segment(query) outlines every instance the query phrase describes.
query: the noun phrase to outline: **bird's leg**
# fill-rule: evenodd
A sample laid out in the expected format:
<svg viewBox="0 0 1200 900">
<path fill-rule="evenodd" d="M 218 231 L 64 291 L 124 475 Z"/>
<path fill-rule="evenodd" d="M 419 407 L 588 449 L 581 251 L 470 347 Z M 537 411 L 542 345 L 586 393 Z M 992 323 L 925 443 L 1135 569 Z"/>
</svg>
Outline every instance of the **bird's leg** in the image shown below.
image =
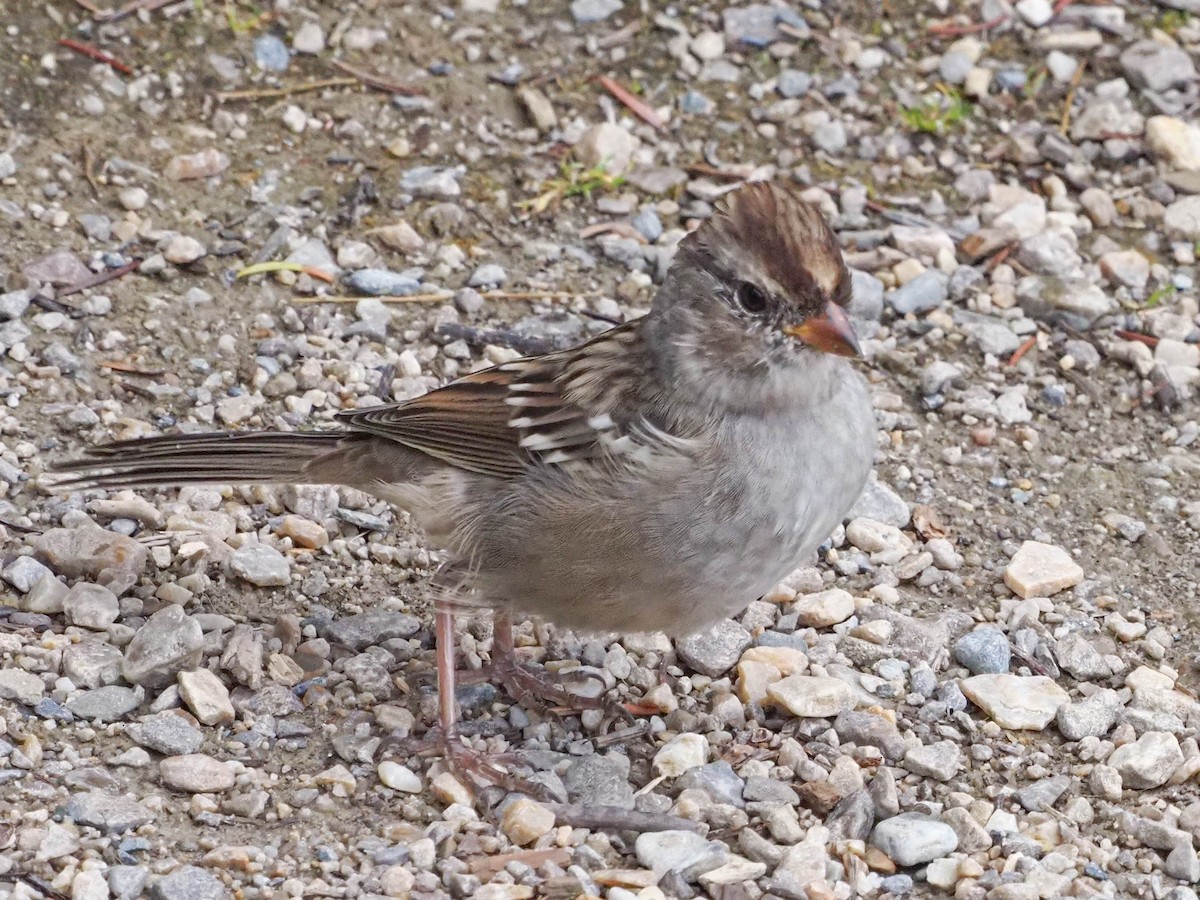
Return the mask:
<svg viewBox="0 0 1200 900">
<path fill-rule="evenodd" d="M 593 697 L 582 696 L 567 689 L 560 680 L 550 673 L 532 670 L 521 663 L 516 654 L 511 613 L 497 610 L 493 618 L 493 643 L 490 663 L 478 669 L 459 671 L 458 676 L 464 683 L 493 682 L 501 684 L 516 703 L 525 708 L 537 708 L 546 703 L 571 710 L 607 709 L 610 705 L 603 696 Z"/>
<path fill-rule="evenodd" d="M 459 733 L 455 689 L 456 675 L 455 660 L 454 616 L 452 611 L 439 606 L 435 614 L 436 663 L 437 671 L 438 723 L 418 746 L 418 752 L 433 750 L 440 752 L 449 768 L 457 775 L 534 796 L 543 796 L 546 788 L 514 776 L 496 764 L 497 758 L 476 750 L 465 743 Z"/>
</svg>

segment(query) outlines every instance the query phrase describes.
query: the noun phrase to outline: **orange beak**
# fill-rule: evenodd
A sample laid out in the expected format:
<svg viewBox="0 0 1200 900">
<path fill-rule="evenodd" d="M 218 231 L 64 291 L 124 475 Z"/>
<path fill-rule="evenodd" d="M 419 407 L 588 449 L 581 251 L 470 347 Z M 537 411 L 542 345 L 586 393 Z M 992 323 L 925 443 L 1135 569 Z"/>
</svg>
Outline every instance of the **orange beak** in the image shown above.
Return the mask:
<svg viewBox="0 0 1200 900">
<path fill-rule="evenodd" d="M 814 349 L 831 354 L 849 357 L 861 356 L 861 349 L 849 317 L 839 305 L 829 301 L 820 315 L 811 317 L 798 325 L 786 325 L 781 329 L 788 335 L 796 338 Z"/>
</svg>

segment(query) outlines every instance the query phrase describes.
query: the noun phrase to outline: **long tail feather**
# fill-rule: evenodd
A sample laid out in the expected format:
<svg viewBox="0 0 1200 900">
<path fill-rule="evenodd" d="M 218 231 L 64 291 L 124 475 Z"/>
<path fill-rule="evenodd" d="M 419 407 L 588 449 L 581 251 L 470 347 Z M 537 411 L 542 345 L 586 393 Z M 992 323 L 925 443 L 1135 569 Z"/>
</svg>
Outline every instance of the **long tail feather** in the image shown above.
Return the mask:
<svg viewBox="0 0 1200 900">
<path fill-rule="evenodd" d="M 50 464 L 49 470 L 70 476 L 54 484 L 55 489 L 130 488 L 208 484 L 301 483 L 344 483 L 345 467 L 338 464 L 349 445 L 360 439 L 344 431 L 324 432 L 246 432 L 173 435 L 123 441 L 88 449 L 81 457 Z"/>
</svg>

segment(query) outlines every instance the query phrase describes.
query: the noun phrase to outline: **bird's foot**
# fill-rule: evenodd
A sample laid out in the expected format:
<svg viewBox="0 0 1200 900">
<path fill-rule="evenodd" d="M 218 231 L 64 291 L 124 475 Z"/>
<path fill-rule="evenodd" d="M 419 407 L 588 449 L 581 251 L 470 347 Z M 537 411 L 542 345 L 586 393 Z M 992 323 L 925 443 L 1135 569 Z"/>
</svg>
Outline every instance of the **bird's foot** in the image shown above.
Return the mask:
<svg viewBox="0 0 1200 900">
<path fill-rule="evenodd" d="M 523 708 L 544 711 L 548 708 L 569 712 L 579 712 L 589 710 L 603 710 L 625 716 L 629 715 L 621 707 L 605 698 L 606 685 L 601 676 L 585 672 L 575 675 L 564 673 L 565 677 L 528 667 L 519 662 L 514 655 L 500 654 L 489 664 L 477 669 L 457 672 L 457 678 L 460 683 L 490 682 L 503 687 L 511 699 Z"/>
<path fill-rule="evenodd" d="M 452 774 L 469 786 L 497 786 L 509 792 L 523 793 L 536 799 L 557 800 L 546 786 L 514 774 L 510 768 L 525 764 L 518 753 L 492 753 L 475 749 L 463 740 L 456 727 L 448 730 L 436 725 L 429 729 L 422 738 L 405 740 L 406 749 L 420 756 L 436 755 L 441 757 Z"/>
</svg>

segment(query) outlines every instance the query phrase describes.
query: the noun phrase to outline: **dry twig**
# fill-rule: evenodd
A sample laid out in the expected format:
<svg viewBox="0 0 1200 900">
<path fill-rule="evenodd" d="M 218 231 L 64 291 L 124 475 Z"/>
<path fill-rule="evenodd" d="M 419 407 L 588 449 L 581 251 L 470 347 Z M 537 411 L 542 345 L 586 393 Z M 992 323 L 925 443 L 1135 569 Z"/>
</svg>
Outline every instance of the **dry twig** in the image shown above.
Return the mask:
<svg viewBox="0 0 1200 900">
<path fill-rule="evenodd" d="M 124 265 L 116 268 L 103 271 L 63 289 L 58 292 L 57 296 L 61 298 L 98 286 L 123 276 L 135 270 L 142 262 L 141 258 L 136 258 Z"/>
<path fill-rule="evenodd" d="M 252 89 L 224 92 L 218 92 L 215 96 L 220 103 L 235 100 L 260 99 L 270 99 L 319 90 L 326 88 L 351 86 L 359 83 L 357 79 L 351 78 L 332 78 L 278 88 L 270 88 Z"/>
<path fill-rule="evenodd" d="M 426 92 L 422 89 L 396 82 L 383 76 L 379 76 L 352 66 L 340 60 L 332 60 L 334 67 L 342 71 L 371 88 L 389 93 L 412 97 L 425 96 Z"/>
<path fill-rule="evenodd" d="M 68 38 L 59 38 L 58 44 L 91 59 L 107 64 L 112 68 L 122 74 L 131 76 L 135 73 L 133 69 L 112 55 L 101 49 L 89 44 Z"/>
<path fill-rule="evenodd" d="M 665 130 L 665 124 L 656 110 L 647 103 L 636 96 L 613 79 L 604 75 L 600 75 L 595 78 L 602 87 L 637 116 L 658 130 Z"/>
<path fill-rule="evenodd" d="M 546 803 L 545 805 L 555 816 L 557 823 L 586 828 L 636 831 L 640 833 L 681 830 L 701 834 L 705 833 L 705 826 L 697 822 L 672 815 L 650 813 L 610 806 L 585 806 L 572 804 Z"/>
</svg>

